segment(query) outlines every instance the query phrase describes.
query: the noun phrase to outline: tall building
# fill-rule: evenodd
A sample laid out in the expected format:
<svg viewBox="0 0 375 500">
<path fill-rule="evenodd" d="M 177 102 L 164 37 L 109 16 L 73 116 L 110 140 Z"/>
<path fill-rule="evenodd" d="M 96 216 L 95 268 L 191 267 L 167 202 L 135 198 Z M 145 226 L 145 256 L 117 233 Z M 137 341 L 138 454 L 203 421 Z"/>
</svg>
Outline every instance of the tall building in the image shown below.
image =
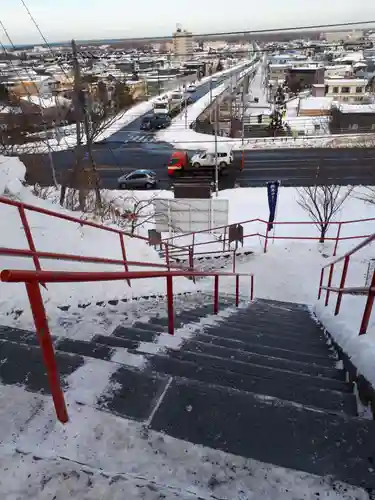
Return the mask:
<svg viewBox="0 0 375 500">
<path fill-rule="evenodd" d="M 187 60 L 192 57 L 193 49 L 193 40 L 192 33 L 182 29 L 181 25 L 177 25 L 177 29 L 173 34 L 173 49 L 175 57 L 180 60 Z"/>
</svg>

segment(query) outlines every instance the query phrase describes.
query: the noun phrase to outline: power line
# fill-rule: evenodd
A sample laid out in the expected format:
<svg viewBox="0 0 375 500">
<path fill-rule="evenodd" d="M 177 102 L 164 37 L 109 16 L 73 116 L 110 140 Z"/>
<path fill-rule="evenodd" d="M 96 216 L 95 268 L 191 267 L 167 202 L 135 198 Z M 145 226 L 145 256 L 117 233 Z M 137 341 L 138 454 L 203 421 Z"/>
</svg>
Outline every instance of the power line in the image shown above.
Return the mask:
<svg viewBox="0 0 375 500">
<path fill-rule="evenodd" d="M 191 34 L 195 38 L 221 36 L 228 36 L 258 34 L 301 31 L 308 30 L 313 30 L 354 26 L 375 24 L 375 19 L 370 21 L 362 21 L 326 24 L 301 26 L 281 28 L 272 28 L 253 30 L 232 31 Z M 154 41 L 169 40 L 173 37 L 170 35 L 165 35 L 163 36 L 154 36 L 126 38 L 120 39 L 117 41 L 122 42 L 132 41 L 136 42 L 141 41 Z M 81 45 L 89 45 L 89 43 L 82 43 L 78 42 Z M 102 40 L 101 43 L 106 40 Z"/>
</svg>

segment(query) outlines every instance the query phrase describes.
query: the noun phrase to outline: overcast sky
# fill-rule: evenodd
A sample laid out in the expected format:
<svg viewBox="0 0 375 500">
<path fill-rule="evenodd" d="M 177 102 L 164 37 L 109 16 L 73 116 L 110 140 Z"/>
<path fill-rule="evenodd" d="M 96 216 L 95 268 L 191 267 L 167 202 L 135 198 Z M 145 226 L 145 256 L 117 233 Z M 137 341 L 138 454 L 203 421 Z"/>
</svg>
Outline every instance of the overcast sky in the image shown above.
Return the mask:
<svg viewBox="0 0 375 500">
<path fill-rule="evenodd" d="M 203 33 L 219 31 L 244 30 L 291 27 L 302 25 L 320 24 L 375 20 L 375 0 L 234 0 L 228 1 L 220 0 L 76 0 L 25 0 L 48 41 L 66 41 L 72 38 L 81 39 L 94 39 L 170 35 L 174 30 L 177 22 L 194 33 Z M 41 38 L 28 16 L 20 0 L 1 0 L 0 17 L 15 44 L 22 43 L 42 43 Z M 0 28 L 2 42 L 8 45 L 8 41 Z"/>
</svg>

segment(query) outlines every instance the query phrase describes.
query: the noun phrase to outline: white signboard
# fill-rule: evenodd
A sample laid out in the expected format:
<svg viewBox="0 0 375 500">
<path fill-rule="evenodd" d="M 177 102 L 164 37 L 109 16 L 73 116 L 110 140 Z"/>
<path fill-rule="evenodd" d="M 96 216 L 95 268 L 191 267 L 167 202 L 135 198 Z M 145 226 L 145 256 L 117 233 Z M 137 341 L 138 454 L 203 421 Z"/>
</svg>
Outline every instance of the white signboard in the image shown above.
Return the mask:
<svg viewBox="0 0 375 500">
<path fill-rule="evenodd" d="M 210 230 L 218 226 L 223 226 L 228 224 L 228 200 L 218 199 L 154 199 L 155 221 L 155 229 L 160 232 L 167 232 L 171 231 L 179 233 L 185 233 L 203 230 Z M 223 232 L 225 229 L 221 229 L 216 232 Z"/>
</svg>

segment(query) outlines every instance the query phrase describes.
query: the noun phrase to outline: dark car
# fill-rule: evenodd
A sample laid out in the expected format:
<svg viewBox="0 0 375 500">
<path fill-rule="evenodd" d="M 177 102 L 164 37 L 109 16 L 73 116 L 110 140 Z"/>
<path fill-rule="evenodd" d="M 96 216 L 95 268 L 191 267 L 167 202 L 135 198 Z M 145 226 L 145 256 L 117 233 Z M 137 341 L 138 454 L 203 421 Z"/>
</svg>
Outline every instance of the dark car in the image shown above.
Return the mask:
<svg viewBox="0 0 375 500">
<path fill-rule="evenodd" d="M 150 131 L 155 130 L 159 130 L 165 128 L 169 126 L 171 122 L 171 118 L 167 115 L 163 114 L 157 115 L 159 114 L 155 114 L 151 115 L 146 115 L 143 119 L 141 123 L 140 128 L 142 130 L 148 130 Z"/>
<path fill-rule="evenodd" d="M 118 189 L 151 189 L 156 188 L 158 182 L 156 177 L 156 173 L 150 170 L 138 170 L 122 176 L 118 178 Z"/>
</svg>

